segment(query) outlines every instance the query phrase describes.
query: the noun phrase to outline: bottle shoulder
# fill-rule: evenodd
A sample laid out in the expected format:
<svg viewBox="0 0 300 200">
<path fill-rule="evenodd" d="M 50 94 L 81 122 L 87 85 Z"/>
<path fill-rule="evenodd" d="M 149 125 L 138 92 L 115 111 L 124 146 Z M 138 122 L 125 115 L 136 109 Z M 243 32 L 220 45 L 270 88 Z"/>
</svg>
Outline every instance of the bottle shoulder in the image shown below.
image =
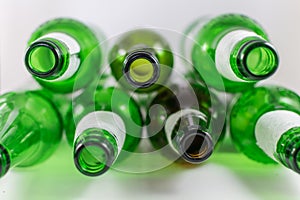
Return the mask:
<svg viewBox="0 0 300 200">
<path fill-rule="evenodd" d="M 80 46 L 97 45 L 99 42 L 95 34 L 92 29 L 80 21 L 70 18 L 56 18 L 46 22 L 41 25 L 35 30 L 31 36 L 31 37 L 28 42 L 29 44 L 33 42 L 35 40 L 45 35 L 58 32 L 59 33 L 63 33 L 68 35 L 74 38 L 80 45 Z"/>
<path fill-rule="evenodd" d="M 110 64 L 113 65 L 117 61 L 124 61 L 126 57 L 129 53 L 137 51 L 142 50 L 148 51 L 155 55 L 162 64 L 165 64 L 171 67 L 173 64 L 173 55 L 170 47 L 166 39 L 157 33 L 151 30 L 145 29 L 136 29 L 138 30 L 129 31 L 119 38 L 117 40 L 115 44 L 111 49 L 109 55 Z"/>
<path fill-rule="evenodd" d="M 8 131 L 6 125 L 10 126 L 15 127 L 11 130 L 15 129 L 19 135 L 20 135 L 36 138 L 39 144 L 39 148 L 36 154 L 38 158 L 34 156 L 32 158 L 34 162 L 43 160 L 50 155 L 55 145 L 57 145 L 61 138 L 63 129 L 61 118 L 59 114 L 53 104 L 43 97 L 36 93 L 36 91 L 27 91 L 23 92 L 11 92 L 1 96 L 0 99 L 0 113 L 5 119 L 0 126 L 5 125 L 2 130 L 4 131 Z M 26 162 L 31 163 L 28 159 Z M 27 165 L 24 162 L 23 165 Z"/>
<path fill-rule="evenodd" d="M 80 119 L 86 114 L 96 111 L 108 111 L 113 112 L 119 115 L 124 121 L 126 125 L 133 123 L 140 126 L 143 124 L 140 110 L 139 106 L 131 96 L 122 90 L 118 88 L 112 87 L 104 88 L 100 87 L 90 88 L 73 100 L 72 106 L 70 107 L 69 112 L 74 112 L 75 123 L 79 122 Z"/>
<path fill-rule="evenodd" d="M 258 87 L 246 92 L 240 96 L 232 107 L 229 119 L 231 136 L 236 146 L 249 157 L 260 162 L 271 163 L 275 162 L 265 154 L 257 145 L 256 137 L 255 132 L 256 125 L 261 116 L 269 112 L 277 110 L 282 110 L 291 111 L 295 112 L 299 114 L 300 106 L 300 100 L 299 96 L 295 93 L 282 87 L 276 86 L 261 86 L 263 87 Z"/>
<path fill-rule="evenodd" d="M 149 29 L 137 29 L 135 30 L 129 31 L 119 38 L 118 42 L 116 43 L 120 50 L 121 49 L 122 49 L 126 51 L 131 51 L 135 49 L 143 48 L 147 47 L 149 48 L 166 49 L 170 49 L 169 45 L 166 39 L 164 38 L 159 34 Z"/>
<path fill-rule="evenodd" d="M 56 119 L 58 114 L 56 109 L 54 103 L 49 100 L 47 96 L 47 98 L 43 95 L 39 93 L 43 91 L 27 91 L 23 92 L 10 92 L 5 94 L 0 97 L 0 103 L 4 104 L 8 104 L 12 106 L 12 109 L 16 109 L 33 116 L 34 118 L 39 119 L 41 114 L 45 115 L 54 116 L 56 116 L 52 119 L 55 120 Z"/>
<path fill-rule="evenodd" d="M 238 112 L 247 112 L 242 110 L 243 108 L 248 109 L 250 108 L 255 111 L 262 113 L 273 110 L 287 110 L 294 111 L 299 113 L 300 105 L 300 97 L 294 92 L 282 87 L 278 86 L 264 86 L 260 87 L 257 87 L 250 90 L 241 95 L 234 106 Z"/>
<path fill-rule="evenodd" d="M 210 46 L 215 45 L 221 38 L 223 36 L 229 32 L 233 31 L 234 30 L 247 30 L 253 32 L 266 39 L 268 38 L 266 33 L 262 26 L 253 19 L 250 18 L 244 15 L 236 14 L 225 14 L 213 18 L 210 20 L 205 24 L 203 26 L 198 32 L 196 39 L 199 44 L 206 43 L 206 44 L 210 44 Z"/>
</svg>

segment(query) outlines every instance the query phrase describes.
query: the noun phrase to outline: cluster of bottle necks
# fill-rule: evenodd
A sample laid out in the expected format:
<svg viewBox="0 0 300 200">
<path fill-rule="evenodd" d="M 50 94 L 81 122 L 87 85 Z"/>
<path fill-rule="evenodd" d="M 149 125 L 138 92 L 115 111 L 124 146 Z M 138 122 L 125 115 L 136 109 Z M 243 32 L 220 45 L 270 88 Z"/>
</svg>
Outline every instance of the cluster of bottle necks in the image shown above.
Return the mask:
<svg viewBox="0 0 300 200">
<path fill-rule="evenodd" d="M 107 171 L 116 161 L 120 162 L 136 149 L 140 142 L 143 128 L 147 130 L 148 138 L 155 149 L 163 149 L 162 154 L 175 160 L 180 159 L 192 164 L 200 163 L 208 159 L 224 137 L 226 126 L 229 126 L 231 137 L 237 148 L 251 159 L 265 163 L 278 162 L 300 174 L 300 97 L 288 89 L 277 86 L 254 86 L 257 82 L 271 76 L 278 68 L 278 55 L 262 27 L 256 22 L 245 16 L 237 14 L 228 14 L 219 16 L 197 20 L 188 27 L 182 40 L 182 53 L 186 60 L 190 60 L 193 67 L 182 74 L 176 74 L 176 65 L 185 68 L 185 63 L 175 63 L 172 50 L 166 39 L 151 29 L 139 29 L 123 34 L 108 51 L 109 74 L 102 69 L 106 51 L 103 47 L 103 36 L 77 20 L 69 19 L 54 19 L 40 26 L 31 36 L 25 56 L 25 66 L 42 88 L 36 91 L 12 92 L 0 96 L 0 176 L 5 175 L 10 168 L 16 166 L 22 167 L 34 165 L 48 158 L 54 151 L 64 131 L 69 143 L 73 148 L 74 164 L 81 173 L 90 176 L 97 176 Z M 228 112 L 223 102 L 217 95 L 221 91 L 236 95 Z M 76 94 L 73 99 L 69 98 L 71 93 Z"/>
</svg>

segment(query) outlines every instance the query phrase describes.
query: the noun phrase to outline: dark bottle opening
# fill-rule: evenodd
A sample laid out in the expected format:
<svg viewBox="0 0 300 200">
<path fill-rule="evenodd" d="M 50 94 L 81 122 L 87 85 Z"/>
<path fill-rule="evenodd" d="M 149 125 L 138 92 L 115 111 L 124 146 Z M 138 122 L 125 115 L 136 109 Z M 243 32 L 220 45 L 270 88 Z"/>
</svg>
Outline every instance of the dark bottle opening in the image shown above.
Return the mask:
<svg viewBox="0 0 300 200">
<path fill-rule="evenodd" d="M 60 71 L 62 67 L 63 59 L 62 53 L 59 47 L 53 42 L 49 40 L 40 40 L 30 45 L 30 46 L 26 52 L 25 59 L 25 64 L 29 72 L 33 75 L 40 78 L 48 78 L 52 76 L 54 76 Z"/>
<path fill-rule="evenodd" d="M 237 58 L 237 62 L 238 68 L 241 74 L 245 77 L 252 80 L 261 80 L 269 77 L 274 74 L 278 67 L 279 62 L 278 55 L 274 47 L 269 43 L 265 41 L 261 40 L 252 40 L 243 45 L 238 53 Z"/>
<path fill-rule="evenodd" d="M 210 157 L 213 151 L 213 144 L 212 139 L 209 134 L 201 130 L 188 130 L 188 131 L 183 137 L 181 141 L 180 146 L 182 153 L 182 157 L 187 161 L 194 164 L 199 163 L 204 161 Z"/>
<path fill-rule="evenodd" d="M 129 54 L 126 58 L 124 62 L 124 65 L 123 72 L 126 79 L 131 85 L 137 88 L 145 88 L 149 87 L 155 83 L 158 80 L 160 71 L 159 70 L 159 63 L 156 57 L 151 53 L 145 50 L 140 50 Z"/>
</svg>

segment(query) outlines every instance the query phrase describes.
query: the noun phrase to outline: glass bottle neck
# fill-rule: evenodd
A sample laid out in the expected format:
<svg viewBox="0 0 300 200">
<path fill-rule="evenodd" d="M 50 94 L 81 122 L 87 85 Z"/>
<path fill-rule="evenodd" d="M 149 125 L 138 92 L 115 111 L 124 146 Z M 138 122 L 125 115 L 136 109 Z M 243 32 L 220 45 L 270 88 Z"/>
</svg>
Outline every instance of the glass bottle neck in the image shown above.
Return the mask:
<svg viewBox="0 0 300 200">
<path fill-rule="evenodd" d="M 272 75 L 276 70 L 278 66 L 278 55 L 274 47 L 270 43 L 260 36 L 253 32 L 245 30 L 235 30 L 228 33 L 222 37 L 217 46 L 216 51 L 215 58 L 217 70 L 227 79 L 233 81 L 243 82 L 248 81 L 256 81 L 264 79 Z"/>
<path fill-rule="evenodd" d="M 261 80 L 271 76 L 273 74 L 274 74 L 278 66 L 278 58 L 277 53 L 275 49 L 271 44 L 264 40 L 251 40 L 251 38 L 248 42 L 243 42 L 244 44 L 238 47 L 238 49 L 236 57 L 236 61 L 237 67 L 240 73 L 245 79 L 252 80 Z"/>
<path fill-rule="evenodd" d="M 33 76 L 46 80 L 51 81 L 65 80 L 73 76 L 78 69 L 80 62 L 77 54 L 80 52 L 80 47 L 76 40 L 69 36 L 63 33 L 50 33 L 38 39 L 31 43 L 25 54 L 25 63 L 28 70 Z"/>
<path fill-rule="evenodd" d="M 255 127 L 255 135 L 258 146 L 271 158 L 282 163 L 287 167 L 293 170 L 300 174 L 300 167 L 299 169 L 300 159 L 300 153 L 299 155 L 300 147 L 300 118 L 299 114 L 291 111 L 283 110 L 277 110 L 264 113 L 258 120 Z"/>
<path fill-rule="evenodd" d="M 159 77 L 160 73 L 160 65 L 158 60 L 156 56 L 152 53 L 150 49 L 145 48 L 140 50 L 136 50 L 128 54 L 125 59 L 124 63 L 123 72 L 126 79 L 133 87 L 138 88 L 147 88 L 156 83 Z"/>
<path fill-rule="evenodd" d="M 95 111 L 88 114 L 81 119 L 76 128 L 74 146 L 74 161 L 77 168 L 80 172 L 86 175 L 91 176 L 97 176 L 102 174 L 108 170 L 110 166 L 114 163 L 120 153 L 125 141 L 126 134 L 125 129 L 125 125 L 122 119 L 116 114 L 112 112 L 104 111 Z"/>
<path fill-rule="evenodd" d="M 2 177 L 7 173 L 10 168 L 11 164 L 10 156 L 8 151 L 4 146 L 0 144 L 0 177 Z"/>
<path fill-rule="evenodd" d="M 37 152 L 40 145 L 40 132 L 39 125 L 28 115 L 21 113 L 16 110 L 12 110 L 2 114 L 0 129 L 0 176 L 5 175 L 10 168 L 18 165 L 21 166 L 25 166 L 33 164 L 37 159 Z"/>
<path fill-rule="evenodd" d="M 98 176 L 106 172 L 117 158 L 118 147 L 115 139 L 112 134 L 105 130 L 96 128 L 91 128 L 86 130 L 77 137 L 74 144 L 74 161 L 75 165 L 80 172 L 85 175 L 90 176 Z"/>
<path fill-rule="evenodd" d="M 300 174 L 300 126 L 299 126 L 289 130 L 282 135 L 277 144 L 277 147 L 275 157 L 285 166 Z"/>
<path fill-rule="evenodd" d="M 191 109 L 186 109 L 170 115 L 166 121 L 165 128 L 166 134 L 169 144 L 174 151 L 181 155 L 182 158 L 186 161 L 193 164 L 200 163 L 206 160 L 212 154 L 214 145 L 212 139 L 210 135 L 206 130 L 207 122 L 206 117 L 199 111 Z"/>
</svg>

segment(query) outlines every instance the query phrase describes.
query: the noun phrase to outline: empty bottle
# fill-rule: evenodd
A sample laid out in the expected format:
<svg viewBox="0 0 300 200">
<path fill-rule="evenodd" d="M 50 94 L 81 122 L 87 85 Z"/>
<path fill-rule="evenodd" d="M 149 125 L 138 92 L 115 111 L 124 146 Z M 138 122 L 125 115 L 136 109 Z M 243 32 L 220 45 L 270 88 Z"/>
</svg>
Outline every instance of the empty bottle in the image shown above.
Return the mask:
<svg viewBox="0 0 300 200">
<path fill-rule="evenodd" d="M 156 89 L 167 80 L 172 71 L 173 63 L 173 55 L 169 46 L 169 45 L 165 39 L 157 33 L 151 30 L 145 29 L 138 29 L 127 33 L 119 39 L 109 52 L 109 61 L 112 73 L 116 79 L 120 82 L 123 87 L 138 92 L 148 92 Z"/>
<path fill-rule="evenodd" d="M 102 84 L 100 84 L 96 87 L 91 87 L 73 101 L 73 105 L 68 114 L 69 123 L 66 129 L 67 138 L 69 143 L 73 148 L 74 162 L 78 170 L 83 174 L 90 176 L 97 176 L 106 172 L 113 164 L 117 160 L 122 159 L 122 151 L 133 152 L 139 143 L 142 129 L 142 117 L 138 106 L 133 99 L 120 89 L 112 87 L 104 88 Z"/>
<path fill-rule="evenodd" d="M 277 51 L 271 43 L 264 29 L 255 21 L 243 15 L 237 14 L 225 14 L 213 18 L 205 17 L 199 19 L 189 26 L 186 31 L 186 35 L 183 40 L 183 52 L 187 59 L 191 59 L 195 69 L 208 85 L 214 87 L 219 90 L 224 90 L 224 86 L 227 92 L 238 92 L 251 87 L 258 81 L 270 77 L 277 69 L 279 61 Z"/>
<path fill-rule="evenodd" d="M 41 25 L 31 36 L 28 42 L 28 46 L 25 57 L 25 64 L 27 69 L 38 82 L 40 84 L 44 87 L 55 92 L 68 93 L 78 90 L 88 85 L 98 74 L 101 66 L 102 56 L 102 51 L 99 44 L 104 38 L 96 37 L 100 35 L 94 31 L 89 27 L 77 20 L 66 18 L 58 18 L 49 21 Z M 77 81 L 76 87 L 74 87 L 74 82 Z"/>
<path fill-rule="evenodd" d="M 207 88 L 197 83 L 191 83 L 189 86 L 180 84 L 173 84 L 169 87 L 165 87 L 159 91 L 157 95 L 152 101 L 149 106 L 148 112 L 149 124 L 147 127 L 149 138 L 155 149 L 162 149 L 167 146 L 165 155 L 170 155 L 170 150 L 187 162 L 195 164 L 203 162 L 210 157 L 217 144 L 222 140 L 224 135 L 225 111 L 217 97 L 213 93 L 209 92 Z"/>
<path fill-rule="evenodd" d="M 295 93 L 285 88 L 277 86 L 260 86 L 244 93 L 237 99 L 233 105 L 230 115 L 230 130 L 232 139 L 237 148 L 247 156 L 256 161 L 264 163 L 273 163 L 278 162 L 298 173 L 300 172 L 300 112 L 300 97 Z"/>
<path fill-rule="evenodd" d="M 12 167 L 25 167 L 37 164 L 45 160 L 53 153 L 61 139 L 63 127 L 62 122 L 62 118 L 56 106 L 47 96 L 48 96 L 45 91 L 29 91 L 25 92 L 10 92 L 0 96 L 0 177 L 4 176 Z"/>
</svg>

